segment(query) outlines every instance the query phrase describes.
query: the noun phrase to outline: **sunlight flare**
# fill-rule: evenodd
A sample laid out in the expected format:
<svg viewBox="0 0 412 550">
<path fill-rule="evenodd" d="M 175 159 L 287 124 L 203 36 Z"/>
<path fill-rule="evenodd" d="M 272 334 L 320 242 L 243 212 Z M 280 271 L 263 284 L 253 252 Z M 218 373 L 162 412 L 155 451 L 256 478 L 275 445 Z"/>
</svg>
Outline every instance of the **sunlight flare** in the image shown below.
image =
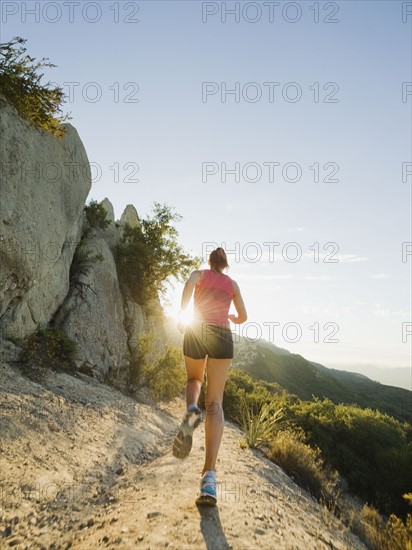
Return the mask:
<svg viewBox="0 0 412 550">
<path fill-rule="evenodd" d="M 184 325 L 184 326 L 188 326 L 192 323 L 194 318 L 193 311 L 192 309 L 187 309 L 179 312 L 178 317 L 178 321 Z"/>
</svg>

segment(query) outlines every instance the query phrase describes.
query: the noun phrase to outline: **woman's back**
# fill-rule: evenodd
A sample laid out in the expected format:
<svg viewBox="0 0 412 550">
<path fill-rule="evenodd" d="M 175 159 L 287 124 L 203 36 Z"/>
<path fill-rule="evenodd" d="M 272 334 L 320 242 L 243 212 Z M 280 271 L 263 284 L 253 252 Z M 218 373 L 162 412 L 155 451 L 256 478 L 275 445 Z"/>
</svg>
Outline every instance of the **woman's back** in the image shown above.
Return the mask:
<svg viewBox="0 0 412 550">
<path fill-rule="evenodd" d="M 232 280 L 229 276 L 222 273 L 217 273 L 211 269 L 203 270 L 202 277 L 195 287 L 194 296 L 194 316 L 196 320 L 207 322 L 222 326 L 230 327 L 228 319 L 228 313 L 234 294 L 234 286 Z"/>
</svg>

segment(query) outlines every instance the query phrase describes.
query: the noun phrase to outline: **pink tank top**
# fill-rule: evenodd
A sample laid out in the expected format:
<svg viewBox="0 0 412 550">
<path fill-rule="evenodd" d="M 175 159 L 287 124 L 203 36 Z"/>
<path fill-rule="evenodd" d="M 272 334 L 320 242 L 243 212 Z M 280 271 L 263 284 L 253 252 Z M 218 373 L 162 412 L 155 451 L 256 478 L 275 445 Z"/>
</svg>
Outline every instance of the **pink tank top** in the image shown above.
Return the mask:
<svg viewBox="0 0 412 550">
<path fill-rule="evenodd" d="M 234 288 L 231 278 L 227 275 L 217 273 L 209 269 L 203 271 L 204 275 L 200 282 L 195 286 L 194 297 L 194 311 L 195 319 L 215 324 L 229 328 L 228 313 L 234 294 Z"/>
</svg>

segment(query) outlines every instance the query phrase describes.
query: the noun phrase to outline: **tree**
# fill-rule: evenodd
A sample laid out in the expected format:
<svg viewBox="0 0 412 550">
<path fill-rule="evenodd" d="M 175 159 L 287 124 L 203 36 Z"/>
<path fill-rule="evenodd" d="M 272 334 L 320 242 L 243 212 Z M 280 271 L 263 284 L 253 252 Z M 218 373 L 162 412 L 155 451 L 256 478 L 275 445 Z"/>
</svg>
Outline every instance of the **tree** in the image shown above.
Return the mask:
<svg viewBox="0 0 412 550">
<path fill-rule="evenodd" d="M 191 271 L 200 266 L 200 258 L 188 256 L 177 242 L 178 232 L 172 223 L 182 220 L 181 216 L 172 212 L 171 207 L 155 202 L 153 208 L 153 215 L 144 219 L 136 226 L 125 225 L 121 239 L 116 248 L 115 254 L 117 269 L 120 282 L 127 288 L 133 298 L 140 304 L 146 304 L 160 293 L 164 293 L 166 289 L 165 283 L 166 279 L 172 276 L 181 281 L 188 277 Z"/>
<path fill-rule="evenodd" d="M 49 58 L 44 58 L 36 64 L 32 65 L 36 59 L 28 55 L 23 56 L 27 49 L 22 46 L 15 48 L 17 44 L 25 44 L 27 40 L 20 37 L 14 37 L 10 42 L 0 44 L 0 92 L 17 110 L 22 117 L 30 124 L 38 128 L 49 132 L 59 138 L 66 134 L 66 130 L 60 126 L 64 120 L 71 119 L 70 115 L 60 116 L 55 115 L 63 110 L 60 109 L 64 95 L 62 87 L 50 88 L 50 82 L 44 85 L 40 83 L 44 74 L 37 74 L 38 69 L 45 67 L 56 67 L 56 65 L 44 62 Z"/>
</svg>

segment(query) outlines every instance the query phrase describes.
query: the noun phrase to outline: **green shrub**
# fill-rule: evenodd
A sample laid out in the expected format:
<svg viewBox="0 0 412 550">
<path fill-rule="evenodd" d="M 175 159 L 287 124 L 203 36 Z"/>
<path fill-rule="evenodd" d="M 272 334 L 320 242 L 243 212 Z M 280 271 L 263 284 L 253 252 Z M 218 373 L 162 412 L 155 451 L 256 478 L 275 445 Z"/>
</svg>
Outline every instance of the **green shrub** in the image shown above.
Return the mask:
<svg viewBox="0 0 412 550">
<path fill-rule="evenodd" d="M 149 365 L 153 352 L 155 333 L 143 332 L 139 334 L 137 345 L 131 349 L 131 359 L 129 367 L 129 382 L 132 386 L 139 387 L 145 384 L 144 375 L 144 371 Z"/>
<path fill-rule="evenodd" d="M 348 483 L 349 489 L 385 514 L 395 513 L 404 518 L 408 508 L 402 499 L 403 492 L 412 490 L 412 427 L 376 410 L 362 409 L 356 406 L 342 404 L 336 405 L 328 399 L 321 400 L 316 398 L 313 402 L 299 401 L 288 407 L 287 416 L 296 424 L 302 427 L 309 439 L 309 443 L 320 448 L 326 461 L 343 475 Z"/>
<path fill-rule="evenodd" d="M 186 372 L 184 366 L 184 358 L 181 349 L 167 344 L 165 351 L 157 360 L 154 364 L 149 364 L 143 369 L 146 380 L 152 396 L 155 400 L 167 401 L 181 395 L 186 383 Z"/>
<path fill-rule="evenodd" d="M 84 208 L 84 211 L 86 215 L 86 233 L 89 233 L 91 229 L 106 229 L 111 223 L 111 221 L 107 219 L 107 212 L 103 205 L 99 203 L 95 200 L 91 200 Z"/>
<path fill-rule="evenodd" d="M 163 293 L 166 289 L 165 282 L 168 277 L 172 276 L 181 281 L 188 276 L 192 270 L 200 265 L 200 259 L 191 257 L 184 253 L 183 249 L 177 244 L 178 233 L 172 222 L 180 220 L 181 216 L 172 213 L 170 207 L 154 202 L 154 215 L 140 221 L 139 225 L 132 227 L 126 223 L 120 240 L 115 249 L 115 257 L 119 280 L 128 290 L 134 300 L 143 305 L 147 305 L 153 298 L 157 298 L 159 292 Z"/>
<path fill-rule="evenodd" d="M 22 349 L 19 357 L 19 361 L 23 370 L 26 374 L 35 378 L 39 378 L 49 370 L 75 370 L 74 360 L 76 356 L 77 348 L 77 344 L 69 338 L 63 331 L 58 328 L 39 328 L 23 341 Z"/>
<path fill-rule="evenodd" d="M 31 64 L 36 59 L 27 55 L 23 56 L 27 49 L 20 45 L 26 43 L 27 39 L 15 36 L 10 42 L 0 44 L 0 94 L 4 95 L 26 121 L 37 128 L 49 132 L 57 138 L 61 138 L 66 134 L 66 130 L 61 126 L 61 122 L 72 118 L 68 115 L 61 117 L 55 115 L 62 111 L 60 107 L 63 100 L 64 94 L 61 87 L 49 88 L 50 82 L 44 85 L 40 83 L 43 74 L 38 75 L 37 71 L 43 67 L 56 67 L 56 65 L 43 62 L 49 58 L 44 58 L 36 64 Z M 21 46 L 15 49 L 17 43 Z"/>
<path fill-rule="evenodd" d="M 132 358 L 129 369 L 129 383 L 136 388 L 148 387 L 151 395 L 156 401 L 162 400 L 167 401 L 181 394 L 183 390 L 186 380 L 186 372 L 184 366 L 184 357 L 181 349 L 171 345 L 166 345 L 164 353 L 159 356 L 155 357 L 154 351 L 155 335 L 153 332 L 142 332 L 139 336 L 138 342 L 136 347 L 132 349 Z"/>
</svg>

